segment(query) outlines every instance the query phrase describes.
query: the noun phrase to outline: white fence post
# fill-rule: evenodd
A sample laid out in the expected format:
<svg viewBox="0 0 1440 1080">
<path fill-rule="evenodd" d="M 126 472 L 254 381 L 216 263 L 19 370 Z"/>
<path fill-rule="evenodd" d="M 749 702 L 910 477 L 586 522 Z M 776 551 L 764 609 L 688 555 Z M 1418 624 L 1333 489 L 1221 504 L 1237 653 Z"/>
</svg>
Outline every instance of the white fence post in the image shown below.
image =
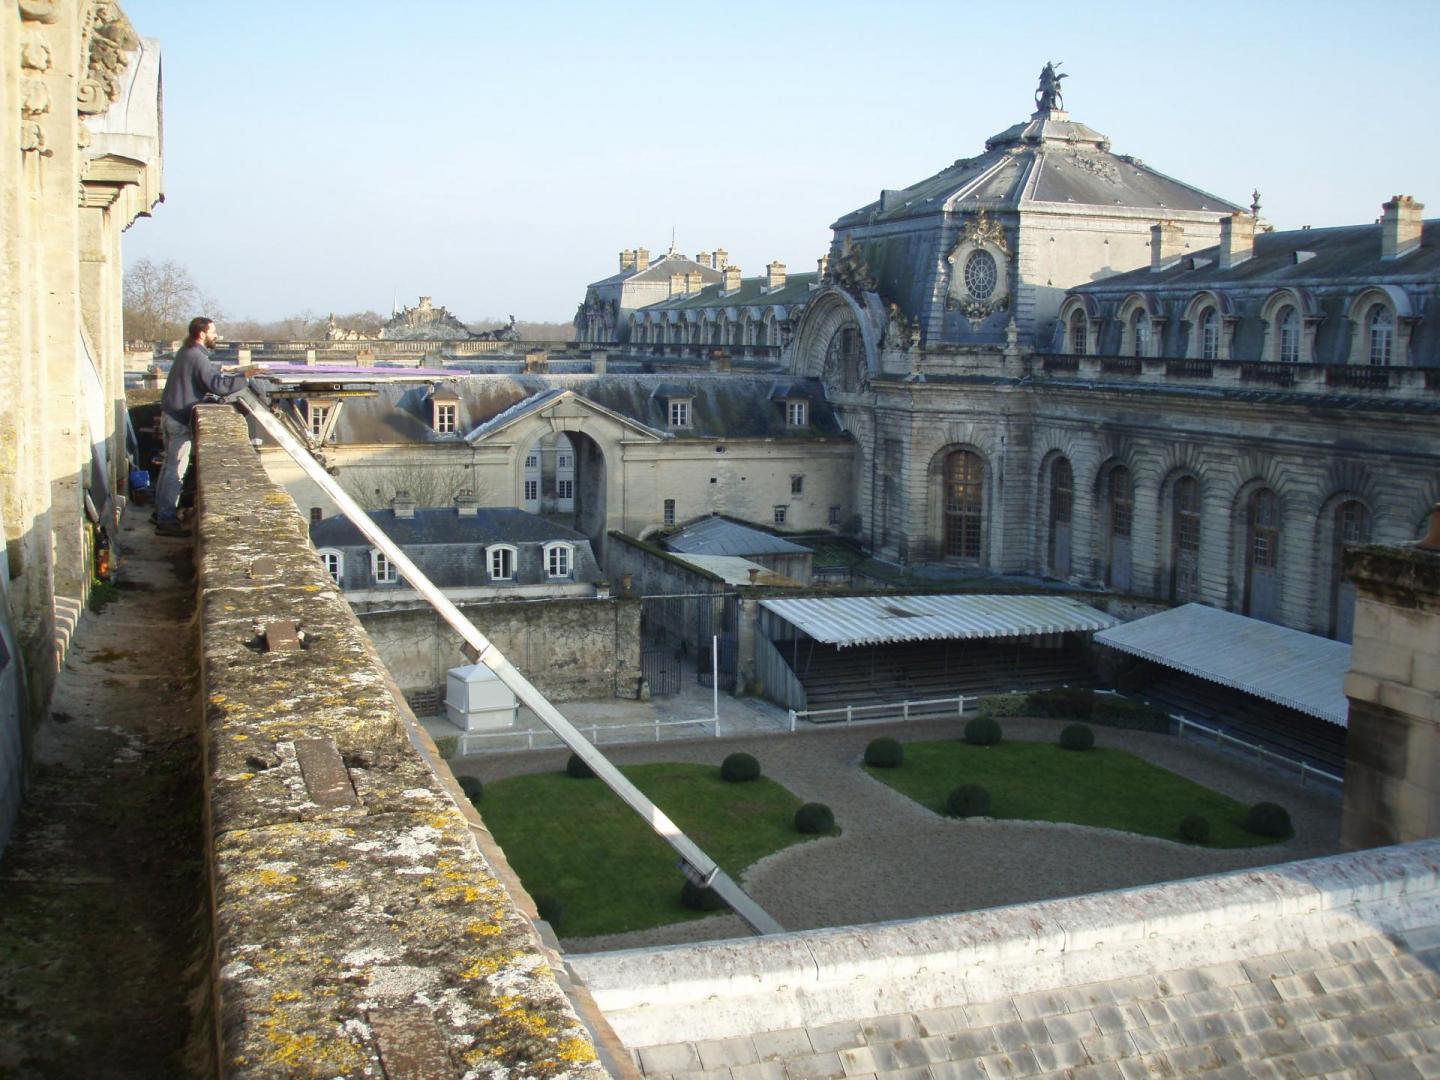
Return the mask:
<svg viewBox="0 0 1440 1080">
<path fill-rule="evenodd" d="M 910 704 L 909 700 L 902 702 L 902 719 L 907 722 L 909 721 L 909 708 Z"/>
<path fill-rule="evenodd" d="M 792 709 L 788 709 L 789 729 L 792 734 L 796 731 L 797 721 L 797 715 L 796 710 Z"/>
<path fill-rule="evenodd" d="M 851 724 L 853 720 L 853 706 L 848 704 L 846 705 L 846 722 L 847 726 Z"/>
</svg>

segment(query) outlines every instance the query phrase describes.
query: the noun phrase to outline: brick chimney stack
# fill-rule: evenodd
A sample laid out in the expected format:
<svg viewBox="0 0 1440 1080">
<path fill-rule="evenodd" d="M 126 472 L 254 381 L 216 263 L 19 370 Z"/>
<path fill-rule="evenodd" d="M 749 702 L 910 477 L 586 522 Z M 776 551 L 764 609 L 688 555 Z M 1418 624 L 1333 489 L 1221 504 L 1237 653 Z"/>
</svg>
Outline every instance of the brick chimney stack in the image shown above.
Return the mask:
<svg viewBox="0 0 1440 1080">
<path fill-rule="evenodd" d="M 711 253 L 701 251 L 695 257 L 695 261 L 702 266 L 709 268 L 713 268 L 713 258 Z"/>
<path fill-rule="evenodd" d="M 1183 253 L 1184 245 L 1183 227 L 1173 222 L 1161 222 L 1151 227 L 1151 271 L 1159 271 L 1165 269 L 1177 262 Z"/>
<path fill-rule="evenodd" d="M 478 517 L 479 500 L 474 494 L 472 490 L 467 488 L 459 490 L 454 500 L 459 517 Z"/>
<path fill-rule="evenodd" d="M 705 284 L 703 274 L 698 271 L 694 271 L 685 273 L 685 290 L 686 294 L 699 293 L 703 289 Z"/>
<path fill-rule="evenodd" d="M 716 248 L 713 254 L 713 268 L 719 270 L 724 270 L 728 264 L 728 252 L 722 248 Z"/>
<path fill-rule="evenodd" d="M 767 277 L 766 292 L 774 292 L 784 288 L 786 281 L 786 265 L 776 260 L 767 265 Z"/>
<path fill-rule="evenodd" d="M 1227 270 L 1250 259 L 1253 255 L 1255 220 L 1252 215 L 1244 211 L 1237 211 L 1232 215 L 1221 220 L 1220 225 L 1219 266 L 1220 270 Z"/>
<path fill-rule="evenodd" d="M 650 254 L 648 250 L 642 247 L 635 250 L 635 262 L 634 267 L 637 272 L 642 271 L 648 268 L 650 263 Z"/>
<path fill-rule="evenodd" d="M 669 280 L 669 297 L 673 298 L 685 294 L 686 280 L 686 275 L 679 273 L 671 273 Z"/>
<path fill-rule="evenodd" d="M 1382 206 L 1383 214 L 1381 221 L 1382 260 L 1393 260 L 1402 258 L 1419 248 L 1422 236 L 1422 214 L 1424 205 L 1415 201 L 1410 195 L 1396 195 Z"/>
<path fill-rule="evenodd" d="M 741 268 L 737 265 L 726 265 L 723 269 L 722 295 L 732 295 L 741 289 Z"/>
<path fill-rule="evenodd" d="M 619 257 L 619 266 L 620 272 L 626 272 L 635 268 L 636 251 L 628 249 L 620 252 Z"/>
<path fill-rule="evenodd" d="M 416 503 L 408 491 L 396 491 L 391 501 L 392 510 L 397 519 L 413 519 L 415 515 Z"/>
</svg>

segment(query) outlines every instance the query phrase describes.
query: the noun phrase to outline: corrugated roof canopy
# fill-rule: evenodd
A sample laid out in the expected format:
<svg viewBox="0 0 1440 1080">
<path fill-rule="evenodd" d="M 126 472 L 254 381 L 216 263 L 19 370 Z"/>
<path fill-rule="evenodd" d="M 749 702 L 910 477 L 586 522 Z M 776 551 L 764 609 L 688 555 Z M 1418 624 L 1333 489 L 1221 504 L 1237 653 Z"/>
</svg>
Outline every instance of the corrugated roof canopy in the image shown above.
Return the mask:
<svg viewBox="0 0 1440 1080">
<path fill-rule="evenodd" d="M 1013 637 L 1070 632 L 1093 632 L 1115 625 L 1116 619 L 1077 601 L 1061 596 L 963 595 L 884 596 L 763 600 L 761 605 L 817 641 L 842 647 L 908 641 Z"/>
<path fill-rule="evenodd" d="M 1095 636 L 1097 642 L 1221 685 L 1227 686 L 1345 727 L 1348 719 L 1348 703 L 1342 685 L 1351 661 L 1351 645 L 1193 603 L 1109 629 Z"/>
</svg>

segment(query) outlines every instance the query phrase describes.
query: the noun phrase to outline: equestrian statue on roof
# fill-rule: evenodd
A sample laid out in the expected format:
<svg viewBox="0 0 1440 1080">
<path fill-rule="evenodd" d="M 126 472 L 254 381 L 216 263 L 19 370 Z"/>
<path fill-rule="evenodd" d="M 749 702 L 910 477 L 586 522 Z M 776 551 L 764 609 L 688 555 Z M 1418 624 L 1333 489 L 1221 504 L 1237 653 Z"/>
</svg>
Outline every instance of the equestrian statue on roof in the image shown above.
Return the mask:
<svg viewBox="0 0 1440 1080">
<path fill-rule="evenodd" d="M 1057 72 L 1061 62 L 1047 62 L 1040 74 L 1039 85 L 1035 95 L 1037 111 L 1044 112 L 1064 109 L 1060 82 L 1069 75 Z"/>
</svg>

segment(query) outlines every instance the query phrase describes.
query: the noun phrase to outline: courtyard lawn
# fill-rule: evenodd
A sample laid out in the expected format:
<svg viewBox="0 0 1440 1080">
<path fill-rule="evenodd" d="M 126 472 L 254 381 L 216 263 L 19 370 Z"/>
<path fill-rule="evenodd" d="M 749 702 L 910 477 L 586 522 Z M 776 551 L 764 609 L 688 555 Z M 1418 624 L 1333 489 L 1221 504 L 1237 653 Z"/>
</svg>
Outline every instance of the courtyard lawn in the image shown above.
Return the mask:
<svg viewBox="0 0 1440 1080">
<path fill-rule="evenodd" d="M 555 931 L 569 937 L 638 930 L 705 916 L 680 905 L 684 876 L 677 867 L 678 854 L 597 778 L 580 780 L 555 772 L 514 777 L 487 784 L 478 809 L 531 896 L 548 893 L 564 906 Z M 621 771 L 732 877 L 767 854 L 812 837 L 795 832 L 793 818 L 802 802 L 779 784 L 766 778 L 744 783 L 723 782 L 715 765 L 659 763 L 626 767 Z"/>
<path fill-rule="evenodd" d="M 1210 821 L 1210 838 L 1206 846 L 1225 848 L 1251 847 L 1279 842 L 1249 833 L 1242 827 L 1248 806 L 1121 750 L 1096 747 L 1087 751 L 1069 751 L 1051 743 L 1005 741 L 987 748 L 954 741 L 906 743 L 904 763 L 895 769 L 865 767 L 870 774 L 942 816 L 949 791 L 962 784 L 980 784 L 991 791 L 991 816 L 997 818 L 1070 823 L 1114 829 L 1180 841 L 1179 826 L 1184 817 L 1198 813 Z"/>
</svg>

